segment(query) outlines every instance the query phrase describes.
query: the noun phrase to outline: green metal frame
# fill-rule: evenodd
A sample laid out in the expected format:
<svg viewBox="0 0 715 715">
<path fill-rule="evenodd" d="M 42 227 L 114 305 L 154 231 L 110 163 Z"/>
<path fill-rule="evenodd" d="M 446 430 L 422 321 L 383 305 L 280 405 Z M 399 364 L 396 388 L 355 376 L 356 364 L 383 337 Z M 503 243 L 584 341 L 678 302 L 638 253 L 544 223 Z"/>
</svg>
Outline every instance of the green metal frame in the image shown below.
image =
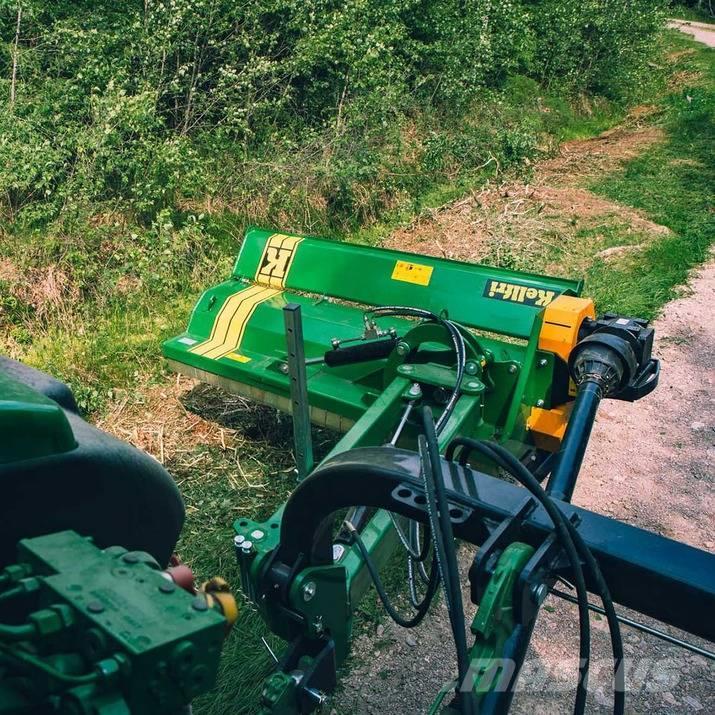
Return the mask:
<svg viewBox="0 0 715 715">
<path fill-rule="evenodd" d="M 559 294 L 579 295 L 583 283 L 308 237 L 290 236 L 252 228 L 247 232 L 230 280 L 206 291 L 196 304 L 186 332 L 166 342 L 163 348 L 172 368 L 288 411 L 292 410 L 283 308 L 289 303 L 301 306 L 304 358 L 322 357 L 334 340 L 354 339 L 364 332 L 366 306 L 417 306 L 460 323 L 468 347 L 468 367 L 455 408 L 439 439 L 441 449 L 457 434 L 501 440 L 520 456 L 534 447 L 525 423 L 532 406 L 550 408 L 557 357 L 538 348 L 545 306 Z M 453 348 L 443 326 L 400 318 L 379 319 L 381 328 L 394 328 L 400 342 L 389 358 L 331 368 L 321 364 L 308 364 L 304 372 L 311 420 L 347 432 L 330 454 L 362 446 L 380 445 L 390 440 L 401 415 L 415 396 L 415 382 L 423 404 L 432 404 L 436 416 L 441 409 L 439 395 L 450 392 L 456 383 Z M 304 569 L 293 577 L 286 609 L 269 607 L 256 590 L 281 535 L 282 507 L 264 523 L 241 517 L 234 524 L 243 586 L 272 630 L 287 640 L 331 634 L 338 665 L 347 657 L 352 631 L 352 612 L 371 584 L 357 547 L 348 548 L 332 565 Z M 397 539 L 388 513 L 378 510 L 361 533 L 363 541 L 377 564 L 385 563 Z M 289 712 L 294 682 L 275 676 L 267 683 L 264 700 L 267 712 Z M 399 441 L 404 447 L 413 443 L 419 427 L 408 419 Z"/>
</svg>

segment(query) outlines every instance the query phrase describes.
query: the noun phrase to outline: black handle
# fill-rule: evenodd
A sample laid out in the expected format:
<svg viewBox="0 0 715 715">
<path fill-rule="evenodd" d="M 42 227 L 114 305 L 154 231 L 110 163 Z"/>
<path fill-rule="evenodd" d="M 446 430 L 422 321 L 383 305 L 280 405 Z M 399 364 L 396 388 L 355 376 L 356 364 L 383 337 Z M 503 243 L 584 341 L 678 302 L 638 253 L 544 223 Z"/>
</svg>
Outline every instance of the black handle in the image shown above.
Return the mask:
<svg viewBox="0 0 715 715">
<path fill-rule="evenodd" d="M 397 344 L 398 338 L 389 338 L 360 343 L 349 347 L 341 347 L 326 352 L 324 356 L 324 361 L 326 365 L 331 367 L 373 360 L 387 357 Z"/>
</svg>

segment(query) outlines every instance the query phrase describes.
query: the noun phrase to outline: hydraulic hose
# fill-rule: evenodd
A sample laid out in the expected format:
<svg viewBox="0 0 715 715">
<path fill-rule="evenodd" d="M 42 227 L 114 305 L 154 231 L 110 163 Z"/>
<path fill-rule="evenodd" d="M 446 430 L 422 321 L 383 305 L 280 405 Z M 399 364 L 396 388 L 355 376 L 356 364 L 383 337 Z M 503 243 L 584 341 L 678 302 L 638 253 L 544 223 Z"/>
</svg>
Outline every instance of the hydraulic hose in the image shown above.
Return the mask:
<svg viewBox="0 0 715 715">
<path fill-rule="evenodd" d="M 495 443 L 485 442 L 463 437 L 456 437 L 450 444 L 446 453 L 446 458 L 451 460 L 457 447 L 465 447 L 460 456 L 460 461 L 467 462 L 469 450 L 476 450 L 504 469 L 531 492 L 544 508 L 552 521 L 558 537 L 565 551 L 572 569 L 579 603 L 579 677 L 574 705 L 574 715 L 584 714 L 588 688 L 588 679 L 590 656 L 590 625 L 588 609 L 588 598 L 582 566 L 570 531 L 568 527 L 569 522 L 546 493 L 533 475 L 510 453 L 500 445 Z"/>
<path fill-rule="evenodd" d="M 346 526 L 351 533 L 365 563 L 379 597 L 390 617 L 400 626 L 406 628 L 413 628 L 421 623 L 428 611 L 439 585 L 439 574 L 435 561 L 432 565 L 426 593 L 422 601 L 418 604 L 415 614 L 409 618 L 403 617 L 392 604 L 386 592 L 378 571 L 359 533 L 350 522 L 345 522 Z"/>
<path fill-rule="evenodd" d="M 466 628 L 453 531 L 442 473 L 437 436 L 431 409 L 425 405 L 422 412 L 425 440 L 430 466 L 431 479 L 425 478 L 426 483 L 433 481 L 434 501 L 429 493 L 427 502 L 431 520 L 434 520 L 433 506 L 437 507 L 437 529 L 433 524 L 433 537 L 435 541 L 435 553 L 440 556 L 439 564 L 443 570 L 442 577 L 456 649 L 458 672 L 458 682 L 460 686 L 466 681 L 469 670 L 469 657 L 466 639 Z M 459 691 L 464 713 L 471 715 L 475 709 L 472 691 Z"/>
</svg>

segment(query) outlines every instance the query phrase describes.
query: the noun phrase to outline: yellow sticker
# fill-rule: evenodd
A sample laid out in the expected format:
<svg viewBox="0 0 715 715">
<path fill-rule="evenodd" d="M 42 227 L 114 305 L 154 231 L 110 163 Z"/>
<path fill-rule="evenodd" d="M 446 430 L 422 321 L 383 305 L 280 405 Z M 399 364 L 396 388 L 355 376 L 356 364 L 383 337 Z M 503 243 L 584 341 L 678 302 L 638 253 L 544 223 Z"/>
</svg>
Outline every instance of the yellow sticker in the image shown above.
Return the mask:
<svg viewBox="0 0 715 715">
<path fill-rule="evenodd" d="M 430 282 L 433 270 L 432 266 L 397 260 L 391 276 L 392 279 L 416 284 L 424 286 L 428 286 Z"/>
<path fill-rule="evenodd" d="M 237 353 L 233 352 L 224 356 L 224 357 L 243 363 L 251 362 L 251 358 L 244 355 Z"/>
</svg>

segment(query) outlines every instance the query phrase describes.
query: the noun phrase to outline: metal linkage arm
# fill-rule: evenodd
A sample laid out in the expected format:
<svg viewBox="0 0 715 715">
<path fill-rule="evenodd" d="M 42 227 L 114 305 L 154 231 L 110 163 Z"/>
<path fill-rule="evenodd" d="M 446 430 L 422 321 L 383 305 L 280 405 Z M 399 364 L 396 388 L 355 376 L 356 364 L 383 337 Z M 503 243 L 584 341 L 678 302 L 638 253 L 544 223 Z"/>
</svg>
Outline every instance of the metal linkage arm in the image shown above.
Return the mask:
<svg viewBox="0 0 715 715">
<path fill-rule="evenodd" d="M 715 621 L 711 618 L 715 605 L 715 556 L 655 534 L 563 502 L 558 505 L 569 519 L 576 515 L 580 521 L 579 532 L 599 563 L 615 602 L 704 638 L 715 640 Z M 273 563 L 289 570 L 300 563 L 299 569 L 328 561 L 331 555 L 320 551 L 329 548 L 329 541 L 320 538 L 331 515 L 338 510 L 358 504 L 386 509 L 426 524 L 427 516 L 418 455 L 410 451 L 389 447 L 355 449 L 332 456 L 321 464 L 294 492 L 286 504 L 281 531 L 286 537 L 280 541 Z M 479 545 L 487 538 L 494 523 L 508 518 L 523 505 L 525 489 L 443 460 L 443 472 L 455 537 Z M 548 517 L 540 506 L 525 518 L 519 539 L 537 548 L 553 530 Z M 560 575 L 569 578 L 565 568 Z"/>
</svg>

